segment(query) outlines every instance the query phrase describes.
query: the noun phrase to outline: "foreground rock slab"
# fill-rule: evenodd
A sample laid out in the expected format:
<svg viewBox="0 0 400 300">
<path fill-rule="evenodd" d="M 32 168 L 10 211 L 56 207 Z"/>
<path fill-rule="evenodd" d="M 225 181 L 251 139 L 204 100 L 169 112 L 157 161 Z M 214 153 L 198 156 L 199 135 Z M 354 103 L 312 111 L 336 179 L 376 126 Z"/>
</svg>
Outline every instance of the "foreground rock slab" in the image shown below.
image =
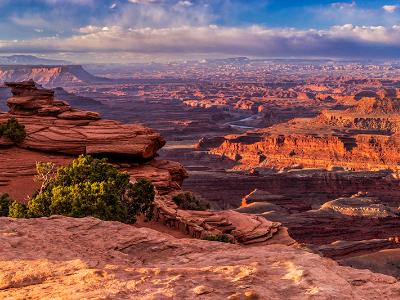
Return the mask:
<svg viewBox="0 0 400 300">
<path fill-rule="evenodd" d="M 49 218 L 22 220 L 0 218 L 0 270 L 0 299 L 225 299 L 398 299 L 400 295 L 400 283 L 392 277 L 373 273 L 369 271 L 341 267 L 333 261 L 305 251 L 282 245 L 271 245 L 251 247 L 197 240 L 179 239 L 145 228 L 140 228 L 115 222 L 106 222 L 91 218 L 76 219 L 56 216 Z"/>
</svg>

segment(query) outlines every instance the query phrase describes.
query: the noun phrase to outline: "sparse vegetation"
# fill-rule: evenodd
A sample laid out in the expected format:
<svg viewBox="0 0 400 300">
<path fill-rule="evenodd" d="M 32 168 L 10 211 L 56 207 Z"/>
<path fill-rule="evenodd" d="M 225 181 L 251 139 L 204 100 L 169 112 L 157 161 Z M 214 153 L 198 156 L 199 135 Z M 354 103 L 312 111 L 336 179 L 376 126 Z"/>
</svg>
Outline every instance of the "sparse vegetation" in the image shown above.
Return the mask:
<svg viewBox="0 0 400 300">
<path fill-rule="evenodd" d="M 189 210 L 203 211 L 206 210 L 210 209 L 210 204 L 200 199 L 196 199 L 196 198 L 193 193 L 189 192 L 183 192 L 173 197 L 173 200 L 178 207 L 182 209 Z"/>
<path fill-rule="evenodd" d="M 223 234 L 219 235 L 213 235 L 207 236 L 201 239 L 204 239 L 202 240 L 214 241 L 228 243 L 234 243 L 231 238 L 227 235 L 226 234 Z"/>
<path fill-rule="evenodd" d="M 9 208 L 11 201 L 11 200 L 8 194 L 5 193 L 0 196 L 0 217 L 5 217 L 9 215 Z"/>
<path fill-rule="evenodd" d="M 138 215 L 143 214 L 148 221 L 153 217 L 155 191 L 153 184 L 144 179 L 140 179 L 135 183 L 131 184 L 129 174 L 118 170 L 104 159 L 96 159 L 90 156 L 81 155 L 69 165 L 62 167 L 55 171 L 54 165 L 47 163 L 38 163 L 36 180 L 40 181 L 41 185 L 40 190 L 32 197 L 27 206 L 16 203 L 11 203 L 9 214 L 13 217 L 42 217 L 56 214 L 74 217 L 92 216 L 104 220 L 113 220 L 128 223 L 134 223 Z"/>
<path fill-rule="evenodd" d="M 26 136 L 26 132 L 25 127 L 24 125 L 19 123 L 15 117 L 12 117 L 5 123 L 0 124 L 0 137 L 5 136 L 15 143 L 20 143 L 24 140 Z"/>
<path fill-rule="evenodd" d="M 9 209 L 9 217 L 16 218 L 28 218 L 29 216 L 28 211 L 28 207 L 24 204 L 20 203 L 16 201 L 12 201 L 10 204 Z"/>
</svg>

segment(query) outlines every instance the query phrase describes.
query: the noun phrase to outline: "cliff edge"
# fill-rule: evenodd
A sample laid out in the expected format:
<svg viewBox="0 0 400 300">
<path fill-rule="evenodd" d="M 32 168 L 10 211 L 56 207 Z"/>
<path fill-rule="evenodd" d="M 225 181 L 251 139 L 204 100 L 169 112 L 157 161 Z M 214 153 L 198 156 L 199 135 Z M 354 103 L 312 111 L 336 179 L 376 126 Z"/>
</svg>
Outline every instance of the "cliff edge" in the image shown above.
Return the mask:
<svg viewBox="0 0 400 300">
<path fill-rule="evenodd" d="M 381 299 L 398 299 L 400 295 L 400 283 L 392 277 L 340 266 L 334 261 L 297 249 L 282 245 L 270 245 L 255 247 L 245 247 L 237 245 L 197 240 L 179 239 L 145 228 L 137 228 L 116 222 L 106 222 L 91 218 L 76 219 L 57 216 L 49 218 L 22 220 L 0 218 L 0 267 L 2 271 L 0 275 L 0 298 L 5 299 L 197 299 Z"/>
</svg>

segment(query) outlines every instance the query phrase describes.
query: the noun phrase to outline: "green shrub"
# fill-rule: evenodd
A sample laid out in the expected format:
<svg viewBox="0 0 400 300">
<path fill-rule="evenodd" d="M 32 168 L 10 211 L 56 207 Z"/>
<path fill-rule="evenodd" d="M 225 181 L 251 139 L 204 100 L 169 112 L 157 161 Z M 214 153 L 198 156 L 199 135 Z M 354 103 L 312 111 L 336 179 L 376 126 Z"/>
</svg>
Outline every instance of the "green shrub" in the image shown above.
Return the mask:
<svg viewBox="0 0 400 300">
<path fill-rule="evenodd" d="M 219 235 L 213 235 L 207 236 L 201 239 L 204 239 L 202 240 L 214 241 L 228 243 L 234 243 L 231 238 L 227 235 L 226 234 L 223 234 Z"/>
<path fill-rule="evenodd" d="M 154 204 L 155 192 L 154 187 L 152 183 L 144 179 L 138 179 L 136 183 L 128 190 L 127 197 L 123 198 L 128 211 L 128 223 L 136 223 L 136 216 L 139 212 L 144 215 L 146 221 L 150 221 L 154 215 Z"/>
<path fill-rule="evenodd" d="M 177 195 L 173 197 L 173 200 L 178 207 L 182 209 L 189 210 L 193 210 L 202 211 L 210 209 L 210 204 L 205 202 L 205 201 L 198 199 L 190 192 L 185 192 Z"/>
<path fill-rule="evenodd" d="M 11 200 L 8 194 L 5 193 L 0 196 L 0 217 L 5 217 L 9 215 L 9 209 Z"/>
<path fill-rule="evenodd" d="M 9 217 L 16 218 L 27 218 L 28 216 L 28 209 L 26 205 L 15 201 L 12 201 L 9 207 Z"/>
<path fill-rule="evenodd" d="M 41 188 L 29 201 L 25 215 L 31 217 L 42 217 L 56 214 L 74 217 L 92 216 L 104 220 L 113 220 L 128 223 L 135 223 L 137 215 L 144 214 L 148 221 L 153 217 L 155 191 L 153 184 L 144 179 L 140 179 L 134 184 L 130 183 L 130 177 L 128 173 L 119 171 L 104 159 L 98 159 L 82 155 L 69 165 L 59 168 L 54 174 L 49 164 L 38 164 L 37 168 L 38 174 L 37 179 L 42 181 Z M 39 172 L 44 172 L 45 176 Z"/>
<path fill-rule="evenodd" d="M 24 140 L 26 136 L 26 132 L 25 127 L 24 125 L 19 123 L 15 117 L 11 117 L 6 123 L 0 124 L 0 136 L 5 136 L 15 143 L 20 143 Z"/>
</svg>

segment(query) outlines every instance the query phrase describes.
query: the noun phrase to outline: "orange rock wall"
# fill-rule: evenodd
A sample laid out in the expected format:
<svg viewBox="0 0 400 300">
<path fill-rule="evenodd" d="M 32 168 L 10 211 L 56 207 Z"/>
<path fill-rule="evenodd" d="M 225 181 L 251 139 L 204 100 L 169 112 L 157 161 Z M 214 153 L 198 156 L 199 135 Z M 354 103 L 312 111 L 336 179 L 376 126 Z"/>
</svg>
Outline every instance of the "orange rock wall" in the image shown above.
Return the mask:
<svg viewBox="0 0 400 300">
<path fill-rule="evenodd" d="M 386 168 L 397 169 L 397 165 L 400 160 L 400 142 L 396 136 L 368 135 L 358 135 L 354 137 L 341 137 L 333 136 L 325 137 L 298 135 L 270 135 L 264 137 L 261 141 L 248 144 L 227 139 L 221 146 L 210 151 L 211 154 L 224 156 L 250 167 L 259 166 L 286 167 L 294 165 L 300 165 L 304 167 L 310 167 L 327 168 L 335 166 L 340 166 L 358 170 L 384 169 Z"/>
</svg>

